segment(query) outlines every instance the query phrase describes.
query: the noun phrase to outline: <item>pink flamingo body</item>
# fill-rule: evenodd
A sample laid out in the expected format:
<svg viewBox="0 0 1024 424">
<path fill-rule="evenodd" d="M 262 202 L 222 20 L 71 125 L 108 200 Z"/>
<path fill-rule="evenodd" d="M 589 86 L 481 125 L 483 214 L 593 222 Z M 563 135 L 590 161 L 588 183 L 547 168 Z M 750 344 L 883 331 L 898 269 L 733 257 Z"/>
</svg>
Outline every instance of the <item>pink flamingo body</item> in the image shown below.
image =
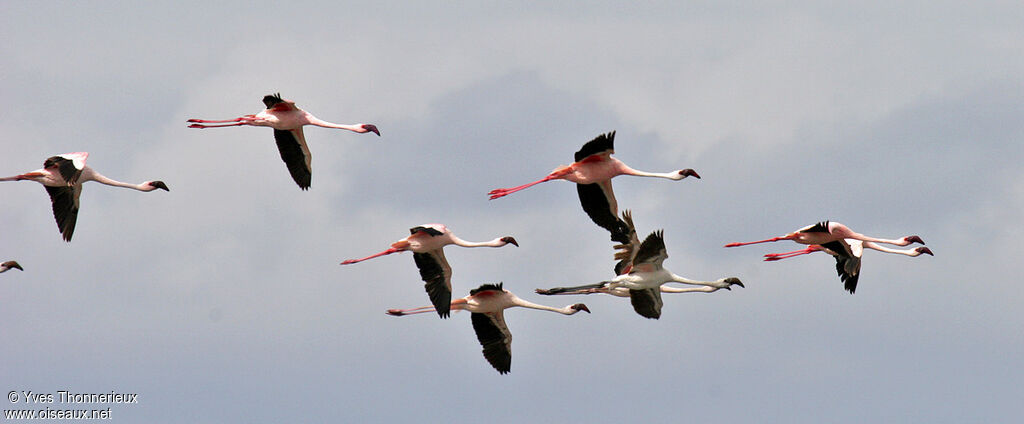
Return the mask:
<svg viewBox="0 0 1024 424">
<path fill-rule="evenodd" d="M 313 125 L 328 128 L 342 129 L 360 133 L 371 132 L 381 136 L 379 131 L 374 124 L 337 124 L 324 121 L 297 107 L 293 101 L 282 99 L 279 93 L 265 96 L 262 101 L 268 109 L 258 113 L 227 120 L 212 120 L 188 119 L 189 128 L 211 128 L 241 126 L 245 125 L 270 127 L 276 130 L 274 134 L 282 160 L 285 162 L 294 181 L 305 191 L 311 184 L 311 155 L 304 137 L 302 126 Z"/>
<path fill-rule="evenodd" d="M 864 248 L 876 250 L 887 253 L 898 254 L 914 257 L 926 254 L 934 256 L 933 252 L 927 247 L 921 246 L 911 249 L 893 249 L 885 247 L 870 241 L 863 241 L 855 239 L 843 239 L 820 244 L 811 245 L 804 249 L 790 252 L 766 254 L 764 261 L 774 261 L 817 252 L 824 252 L 833 256 L 836 261 L 836 270 L 847 291 L 851 294 L 855 292 L 859 278 Z"/>
<path fill-rule="evenodd" d="M 734 247 L 760 243 L 772 242 L 786 240 L 792 240 L 800 244 L 821 245 L 831 242 L 846 239 L 854 239 L 867 242 L 883 243 L 904 246 L 915 243 L 925 244 L 921 238 L 915 235 L 903 237 L 899 239 L 885 239 L 866 236 L 852 231 L 849 227 L 837 222 L 824 221 L 797 230 L 784 236 L 750 242 L 730 243 L 723 247 Z"/>
<path fill-rule="evenodd" d="M 463 240 L 454 235 L 447 227 L 441 224 L 424 224 L 410 229 L 410 235 L 392 244 L 390 248 L 375 254 L 359 259 L 351 259 L 343 261 L 341 265 L 353 264 L 378 257 L 404 251 L 412 251 L 415 262 L 419 270 L 427 292 L 440 317 L 445 318 L 449 316 L 449 307 L 452 289 L 451 282 L 452 270 L 444 255 L 443 248 L 452 244 L 463 247 L 502 247 L 510 244 L 518 247 L 517 241 L 511 236 L 500 237 L 486 242 L 471 242 Z"/>
<path fill-rule="evenodd" d="M 44 168 L 11 177 L 0 178 L 0 181 L 19 181 L 26 180 L 35 181 L 43 185 L 50 195 L 54 217 L 65 241 L 71 242 L 77 219 L 83 182 L 94 181 L 107 185 L 132 189 L 144 192 L 148 192 L 158 189 L 169 191 L 167 185 L 161 181 L 148 181 L 138 184 L 125 183 L 111 179 L 100 174 L 85 164 L 89 153 L 85 152 L 75 152 L 50 157 L 44 163 Z"/>
<path fill-rule="evenodd" d="M 639 171 L 632 168 L 615 158 L 610 157 L 614 152 L 614 141 L 615 131 L 599 136 L 586 143 L 574 156 L 575 162 L 569 165 L 559 166 L 542 179 L 516 187 L 495 189 L 489 192 L 490 200 L 497 199 L 547 181 L 560 179 L 576 183 L 579 197 L 583 209 L 596 224 L 611 232 L 612 239 L 621 243 L 628 243 L 625 224 L 617 218 L 618 213 L 616 199 L 614 195 L 611 180 L 615 177 L 621 175 L 662 178 L 673 180 L 680 180 L 690 176 L 701 178 L 692 168 L 663 173 Z"/>
<path fill-rule="evenodd" d="M 472 323 L 486 359 L 501 375 L 510 372 L 511 358 L 511 336 L 503 316 L 504 309 L 519 307 L 555 312 L 566 315 L 572 315 L 582 310 L 590 314 L 589 308 L 585 304 L 579 303 L 560 308 L 552 307 L 533 303 L 521 299 L 514 294 L 502 288 L 502 283 L 495 284 L 484 284 L 476 289 L 471 290 L 469 296 L 451 301 L 450 310 L 467 310 L 471 312 Z M 408 309 L 391 309 L 386 312 L 390 315 L 400 316 L 424 313 L 434 311 L 434 305 Z"/>
</svg>

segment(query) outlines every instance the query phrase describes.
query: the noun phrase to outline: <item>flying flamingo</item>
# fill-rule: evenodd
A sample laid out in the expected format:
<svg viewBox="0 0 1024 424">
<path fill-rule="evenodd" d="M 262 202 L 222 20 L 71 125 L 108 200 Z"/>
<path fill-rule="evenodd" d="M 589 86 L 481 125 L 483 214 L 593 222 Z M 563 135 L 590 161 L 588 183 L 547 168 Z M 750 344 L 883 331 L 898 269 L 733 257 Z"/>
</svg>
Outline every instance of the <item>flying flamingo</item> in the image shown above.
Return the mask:
<svg viewBox="0 0 1024 424">
<path fill-rule="evenodd" d="M 615 152 L 613 147 L 615 131 L 598 136 L 584 145 L 575 155 L 573 164 L 557 167 L 543 179 L 516 187 L 495 189 L 489 192 L 490 199 L 496 199 L 547 181 L 561 179 L 577 183 L 578 195 L 583 209 L 594 222 L 611 233 L 612 240 L 622 243 L 629 243 L 627 231 L 623 222 L 617 218 L 617 204 L 612 188 L 611 179 L 619 175 L 627 175 L 664 178 L 678 180 L 691 176 L 701 178 L 693 169 L 685 169 L 664 173 L 643 172 L 631 168 L 617 159 L 610 157 Z"/>
<path fill-rule="evenodd" d="M 505 323 L 503 312 L 506 308 L 521 307 L 555 312 L 567 315 L 572 315 L 582 310 L 590 314 L 589 308 L 583 302 L 559 308 L 536 304 L 520 299 L 514 294 L 502 288 L 502 283 L 495 284 L 484 284 L 470 291 L 470 295 L 451 302 L 450 309 L 470 311 L 472 323 L 479 342 L 483 348 L 483 355 L 492 366 L 501 374 L 509 373 L 511 364 L 511 335 Z M 409 309 L 391 309 L 386 312 L 394 317 L 429 312 L 435 309 L 432 305 Z"/>
<path fill-rule="evenodd" d="M 442 318 L 448 318 L 452 292 L 451 281 L 452 271 L 443 253 L 444 246 L 452 244 L 463 247 L 501 247 L 511 244 L 518 247 L 517 241 L 511 236 L 500 237 L 486 242 L 469 242 L 461 239 L 456 236 L 442 224 L 424 224 L 410 229 L 411 235 L 392 244 L 390 248 L 378 253 L 359 259 L 351 259 L 343 261 L 341 265 L 353 264 L 381 256 L 404 251 L 411 250 L 422 279 L 425 283 L 425 289 L 432 303 L 436 307 L 438 315 Z"/>
<path fill-rule="evenodd" d="M 664 243 L 662 231 L 656 231 L 647 236 L 636 252 L 629 266 L 629 271 L 610 280 L 595 284 L 572 287 L 558 287 L 550 289 L 538 289 L 536 293 L 549 295 L 560 294 L 576 294 L 605 293 L 622 297 L 627 291 L 635 311 L 645 318 L 656 319 L 660 317 L 663 304 L 661 292 L 676 293 L 692 291 L 700 291 L 711 292 L 723 288 L 731 291 L 731 285 L 746 286 L 736 277 L 723 278 L 713 281 L 702 281 L 692 280 L 675 274 L 662 267 L 663 261 L 668 257 Z M 668 290 L 662 285 L 672 282 L 710 287 L 693 290 L 672 288 Z"/>
<path fill-rule="evenodd" d="M 765 261 L 775 261 L 820 251 L 835 256 L 837 272 L 846 289 L 850 294 L 854 294 L 858 282 L 864 247 L 888 253 L 901 254 L 912 257 L 918 256 L 922 254 L 935 255 L 928 247 L 920 246 L 913 249 L 904 250 L 887 248 L 870 241 L 862 241 L 854 239 L 841 239 L 819 245 L 815 244 L 801 250 L 790 252 L 769 254 L 765 254 Z"/>
<path fill-rule="evenodd" d="M 281 158 L 285 162 L 292 177 L 303 191 L 311 186 L 311 155 L 304 137 L 302 126 L 308 125 L 349 130 L 359 133 L 371 132 L 380 136 L 380 132 L 374 124 L 356 124 L 352 125 L 336 124 L 324 121 L 296 107 L 294 101 L 282 99 L 279 93 L 264 96 L 263 101 L 267 109 L 255 115 L 247 115 L 229 120 L 211 120 L 189 119 L 189 128 L 209 128 L 239 126 L 247 125 L 272 127 Z M 211 123 L 223 125 L 205 125 Z"/>
<path fill-rule="evenodd" d="M 22 266 L 18 262 L 14 261 L 7 261 L 0 264 L 0 273 L 5 272 L 12 268 L 17 269 L 23 271 Z"/>
<path fill-rule="evenodd" d="M 138 184 L 119 182 L 101 175 L 85 164 L 88 152 L 74 152 L 50 157 L 44 163 L 44 168 L 27 173 L 10 177 L 0 178 L 0 181 L 14 181 L 29 180 L 39 182 L 45 187 L 51 198 L 53 214 L 65 241 L 70 242 L 74 231 L 80 204 L 79 200 L 82 189 L 82 184 L 87 181 L 93 181 L 112 186 L 135 189 L 139 191 L 148 192 L 158 189 L 169 191 L 167 185 L 161 181 L 148 181 Z"/>
<path fill-rule="evenodd" d="M 734 247 L 760 243 L 791 240 L 801 244 L 816 245 L 822 245 L 834 241 L 845 239 L 851 239 L 904 246 L 915 243 L 925 244 L 919 236 L 913 235 L 897 239 L 883 239 L 866 236 L 855 232 L 846 226 L 837 222 L 824 221 L 804 227 L 786 235 L 757 241 L 727 244 L 723 247 Z"/>
</svg>

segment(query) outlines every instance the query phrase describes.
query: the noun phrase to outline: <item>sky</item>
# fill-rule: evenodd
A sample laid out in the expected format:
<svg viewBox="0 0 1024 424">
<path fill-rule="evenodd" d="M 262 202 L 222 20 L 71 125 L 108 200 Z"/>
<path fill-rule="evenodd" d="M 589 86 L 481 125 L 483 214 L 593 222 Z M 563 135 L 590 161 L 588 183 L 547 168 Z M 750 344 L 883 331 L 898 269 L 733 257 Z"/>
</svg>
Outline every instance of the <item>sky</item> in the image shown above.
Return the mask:
<svg viewBox="0 0 1024 424">
<path fill-rule="evenodd" d="M 137 405 L 3 403 L 3 409 L 111 407 L 111 421 L 160 423 L 285 422 L 640 422 L 1018 422 L 1023 418 L 1024 294 L 1012 257 L 1023 235 L 1024 201 L 1024 5 L 1018 2 L 685 2 L 281 2 L 155 3 L 5 2 L 0 5 L 0 91 L 8 105 L 0 115 L 0 176 L 36 170 L 49 155 L 88 150 L 90 167 L 121 181 L 165 180 L 171 191 L 144 193 L 86 183 L 73 243 L 61 241 L 44 190 L 33 182 L 0 183 L 0 260 L 18 260 L 26 270 L 0 274 L 0 388 L 5 392 L 136 393 Z M 539 297 L 532 289 L 602 281 L 613 277 L 612 242 L 584 214 L 571 184 L 557 180 L 490 202 L 487 191 L 540 179 L 596 135 L 615 130 L 617 158 L 637 169 L 662 172 L 693 167 L 703 178 L 678 181 L 624 177 L 614 179 L 619 208 L 632 210 L 640 235 L 664 228 L 668 270 L 698 280 L 737 276 L 747 287 L 712 293 L 666 295 L 660 320 L 640 318 L 625 299 L 606 295 Z M 338 262 L 383 250 L 417 224 L 443 223 L 463 239 L 481 241 L 512 234 L 520 248 L 447 250 L 456 298 L 485 282 L 497 282 L 526 300 L 558 307 L 584 301 L 593 313 L 568 316 L 517 308 L 504 314 L 514 338 L 511 374 L 499 375 L 484 361 L 466 312 L 443 321 L 434 316 L 390 317 L 383 311 L 429 303 L 410 254 L 396 254 L 343 268 Z M 864 234 L 889 238 L 919 234 L 936 255 L 913 258 L 867 251 L 856 295 L 843 291 L 831 257 L 821 254 L 765 263 L 762 254 L 800 249 L 794 242 L 723 249 L 725 243 L 774 237 L 822 220 L 839 221 Z M 291 181 L 267 128 L 187 129 L 188 118 L 225 119 L 261 111 L 263 95 L 277 92 L 325 121 L 377 124 L 382 137 L 314 127 L 304 130 L 313 158 L 312 189 L 303 192 Z"/>
</svg>

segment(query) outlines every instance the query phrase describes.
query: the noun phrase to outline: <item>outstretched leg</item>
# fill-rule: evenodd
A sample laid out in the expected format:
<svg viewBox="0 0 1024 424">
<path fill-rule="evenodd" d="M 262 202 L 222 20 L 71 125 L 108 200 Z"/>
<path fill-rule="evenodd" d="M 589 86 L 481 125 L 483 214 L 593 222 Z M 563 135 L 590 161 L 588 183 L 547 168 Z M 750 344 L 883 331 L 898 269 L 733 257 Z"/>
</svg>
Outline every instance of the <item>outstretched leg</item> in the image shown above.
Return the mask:
<svg viewBox="0 0 1024 424">
<path fill-rule="evenodd" d="M 399 249 L 393 247 L 378 253 L 363 258 L 357 259 L 352 259 L 346 260 L 340 263 L 342 265 L 352 264 L 360 262 L 381 256 L 382 256 L 402 251 L 406 249 Z"/>
</svg>

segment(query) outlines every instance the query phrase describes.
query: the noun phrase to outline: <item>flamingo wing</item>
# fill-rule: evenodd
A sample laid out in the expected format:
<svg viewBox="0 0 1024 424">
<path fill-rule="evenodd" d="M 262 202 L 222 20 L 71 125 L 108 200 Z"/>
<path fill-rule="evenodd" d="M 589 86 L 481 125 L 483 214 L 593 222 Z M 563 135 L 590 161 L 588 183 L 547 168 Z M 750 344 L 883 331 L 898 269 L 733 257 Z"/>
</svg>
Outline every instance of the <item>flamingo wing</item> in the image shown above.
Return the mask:
<svg viewBox="0 0 1024 424">
<path fill-rule="evenodd" d="M 311 156 L 303 134 L 302 128 L 288 130 L 282 130 L 274 129 L 274 136 L 282 159 L 285 163 L 293 179 L 299 186 L 303 190 L 307 190 L 311 184 Z"/>
<path fill-rule="evenodd" d="M 593 155 L 610 155 L 614 153 L 614 141 L 615 131 L 613 131 L 608 133 L 599 135 L 592 140 L 584 144 L 580 150 L 575 153 L 574 158 L 575 162 L 579 162 Z"/>
<path fill-rule="evenodd" d="M 619 251 L 615 253 L 614 258 L 620 260 L 615 266 L 615 271 L 616 275 L 622 275 L 630 271 L 640 245 L 630 211 L 627 210 L 622 212 L 622 221 L 628 229 L 628 236 L 629 242 L 613 247 Z"/>
<path fill-rule="evenodd" d="M 444 256 L 443 249 L 437 249 L 433 251 L 422 253 L 413 253 L 414 260 L 419 270 L 421 278 L 425 283 L 424 287 L 440 318 L 446 318 L 450 317 L 451 294 L 452 290 L 451 283 L 452 271 Z"/>
<path fill-rule="evenodd" d="M 829 228 L 829 221 L 826 220 L 813 225 L 808 226 L 798 230 L 798 232 L 807 233 L 819 232 L 830 233 Z"/>
<path fill-rule="evenodd" d="M 640 315 L 646 318 L 652 319 L 656 319 L 660 318 L 663 301 L 661 296 L 660 287 L 655 288 L 645 289 L 640 290 L 630 289 L 629 294 L 632 305 L 635 311 Z"/>
<path fill-rule="evenodd" d="M 53 215 L 64 240 L 70 243 L 75 228 L 79 209 L 79 199 L 81 191 L 81 185 L 75 185 L 73 186 L 62 186 L 56 187 L 48 186 L 44 186 L 50 196 L 52 205 Z"/>
<path fill-rule="evenodd" d="M 55 156 L 50 157 L 44 161 L 44 168 L 55 170 L 64 180 L 68 186 L 74 185 L 78 180 L 85 165 L 86 153 L 74 153 Z"/>
<path fill-rule="evenodd" d="M 663 238 L 663 230 L 658 230 L 648 235 L 640 245 L 633 260 L 633 266 L 635 270 L 642 265 L 652 265 L 644 268 L 661 268 L 664 260 L 668 257 Z"/>
<path fill-rule="evenodd" d="M 410 233 L 415 234 L 418 232 L 423 232 L 431 236 L 440 236 L 444 234 L 443 232 L 437 229 L 430 226 L 417 226 L 410 229 Z"/>
<path fill-rule="evenodd" d="M 629 234 L 630 228 L 620 219 L 616 215 L 615 199 L 610 180 L 599 183 L 583 184 L 576 184 L 578 194 L 581 205 L 593 222 L 611 233 L 611 240 L 621 243 L 629 243 Z"/>
<path fill-rule="evenodd" d="M 511 361 L 511 335 L 504 320 L 502 311 L 488 313 L 472 313 L 471 318 L 474 330 L 483 349 L 483 354 L 486 360 L 501 374 L 505 374 L 510 371 Z"/>
<path fill-rule="evenodd" d="M 859 249 L 856 255 L 851 246 L 844 239 L 831 242 L 820 245 L 832 252 L 836 262 L 836 269 L 841 281 L 844 283 L 844 287 L 850 294 L 854 294 L 859 278 L 859 274 L 861 266 L 861 260 L 860 253 L 863 251 Z"/>
<path fill-rule="evenodd" d="M 262 101 L 268 110 L 283 111 L 293 111 L 298 109 L 294 106 L 294 102 L 286 100 L 281 97 L 280 93 L 265 95 Z"/>
</svg>

